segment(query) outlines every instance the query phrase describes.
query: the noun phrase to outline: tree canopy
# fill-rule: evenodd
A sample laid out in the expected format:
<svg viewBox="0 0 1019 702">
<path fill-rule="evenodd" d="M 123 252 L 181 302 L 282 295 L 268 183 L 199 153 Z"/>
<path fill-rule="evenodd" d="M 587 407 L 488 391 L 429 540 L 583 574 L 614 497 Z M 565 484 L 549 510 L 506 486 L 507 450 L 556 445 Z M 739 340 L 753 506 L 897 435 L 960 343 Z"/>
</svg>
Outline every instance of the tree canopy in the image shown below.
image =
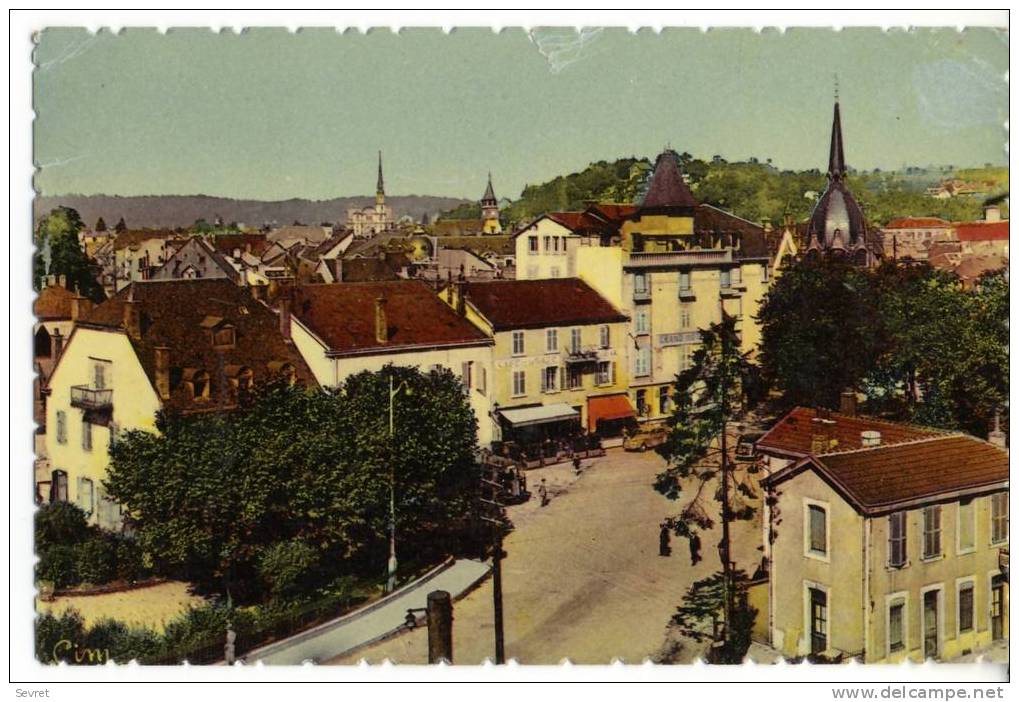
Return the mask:
<svg viewBox="0 0 1019 702">
<path fill-rule="evenodd" d="M 764 375 L 783 395 L 784 403 L 837 407 L 840 392 L 849 388 L 866 394 L 869 410 L 906 420 L 985 435 L 996 413 L 1008 399 L 1008 283 L 1004 271 L 984 275 L 975 289 L 966 289 L 956 276 L 924 265 L 903 266 L 887 263 L 874 270 L 859 269 L 832 257 L 807 257 L 786 270 L 769 289 L 758 315 L 762 330 L 760 360 Z"/>
<path fill-rule="evenodd" d="M 429 558 L 429 548 L 454 548 L 454 540 L 467 525 L 475 481 L 476 422 L 456 377 L 446 369 L 423 374 L 415 369 L 387 366 L 382 372 L 355 374 L 334 391 L 308 390 L 277 382 L 255 389 L 235 412 L 184 416 L 160 415 L 156 433 L 130 430 L 113 445 L 107 486 L 112 497 L 127 506 L 141 545 L 163 572 L 173 572 L 214 590 L 228 590 L 236 600 L 264 595 L 251 590 L 264 582 L 271 593 L 287 589 L 296 578 L 294 563 L 317 564 L 334 575 L 385 573 L 391 462 L 394 474 L 397 540 L 402 562 Z M 389 434 L 389 377 L 402 389 L 394 403 L 394 435 Z M 286 585 L 273 585 L 265 571 L 275 565 L 284 570 Z M 303 544 L 283 553 L 278 546 L 288 541 Z"/>
<path fill-rule="evenodd" d="M 36 249 L 33 259 L 33 274 L 35 290 L 40 290 L 42 286 L 42 278 L 47 275 L 66 276 L 67 287 L 72 290 L 76 289 L 83 295 L 95 301 L 102 301 L 105 297 L 105 293 L 95 277 L 89 260 L 82 249 L 79 240 L 79 234 L 85 227 L 77 211 L 66 207 L 58 207 L 45 216 L 38 222 L 35 232 L 35 245 Z"/>
</svg>

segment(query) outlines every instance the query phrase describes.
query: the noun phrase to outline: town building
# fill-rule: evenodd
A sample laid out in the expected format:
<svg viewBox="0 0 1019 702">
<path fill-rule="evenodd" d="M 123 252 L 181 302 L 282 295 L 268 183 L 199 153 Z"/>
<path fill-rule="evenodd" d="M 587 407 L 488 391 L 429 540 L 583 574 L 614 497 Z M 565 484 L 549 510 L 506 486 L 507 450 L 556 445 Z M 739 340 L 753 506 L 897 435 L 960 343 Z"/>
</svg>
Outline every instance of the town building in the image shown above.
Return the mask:
<svg viewBox="0 0 1019 702">
<path fill-rule="evenodd" d="M 170 410 L 186 414 L 235 409 L 241 391 L 268 378 L 279 377 L 314 385 L 315 379 L 294 345 L 283 334 L 277 316 L 243 288 L 225 279 L 134 282 L 114 297 L 80 315 L 50 377 L 46 410 L 46 448 L 52 471 L 46 480 L 40 480 L 36 490 L 45 501 L 69 501 L 84 509 L 90 523 L 112 530 L 121 527 L 121 508 L 107 496 L 103 483 L 109 462 L 108 448 L 120 432 L 135 429 L 155 431 L 157 411 Z"/>
<path fill-rule="evenodd" d="M 128 286 L 133 282 L 149 280 L 151 276 L 176 250 L 186 240 L 186 236 L 169 230 L 130 230 L 118 233 L 113 243 L 113 256 L 108 260 L 113 266 L 113 271 L 106 271 L 105 279 L 111 282 L 106 294 L 112 295 Z"/>
<path fill-rule="evenodd" d="M 901 217 L 891 221 L 882 228 L 883 240 L 890 248 L 889 254 L 894 260 L 904 259 L 927 260 L 931 245 L 936 242 L 949 241 L 953 236 L 953 226 L 951 222 L 937 217 Z"/>
<path fill-rule="evenodd" d="M 588 431 L 608 439 L 620 437 L 628 419 L 632 424 L 635 412 L 627 396 L 628 371 L 623 350 L 629 343 L 626 316 L 578 277 L 527 281 L 452 282 L 438 296 L 494 340 L 490 397 L 496 426 L 495 439 L 525 448 L 537 446 L 547 439 L 567 439 Z"/>
<path fill-rule="evenodd" d="M 447 368 L 459 376 L 478 422 L 478 441 L 483 447 L 492 441 L 492 422 L 490 415 L 492 339 L 441 301 L 426 283 L 410 280 L 401 281 L 325 284 L 295 286 L 291 295 L 283 294 L 276 300 L 282 324 L 321 385 L 327 387 L 337 386 L 349 376 L 364 371 L 378 371 L 388 364 L 417 367 L 425 373 L 434 367 Z"/>
<path fill-rule="evenodd" d="M 1008 637 L 1007 553 L 1008 549 L 1008 457 L 1003 434 L 996 432 L 991 443 L 966 435 L 845 414 L 796 408 L 757 442 L 766 469 L 763 525 L 765 558 L 769 592 L 768 631 L 771 645 L 787 657 L 813 655 L 835 660 L 855 656 L 868 663 L 951 658 L 973 652 Z"/>
<path fill-rule="evenodd" d="M 149 275 L 149 280 L 166 280 L 225 279 L 237 284 L 243 282 L 241 275 L 227 259 L 201 237 L 193 236 L 187 239 L 164 263 Z"/>
<path fill-rule="evenodd" d="M 595 204 L 580 212 L 552 213 L 536 219 L 516 233 L 516 273 L 520 280 L 579 276 L 630 320 L 626 348 L 631 400 L 641 421 L 662 421 L 672 412 L 672 389 L 677 374 L 689 367 L 700 340 L 699 330 L 721 321 L 722 310 L 736 318 L 743 352 L 754 353 L 761 336 L 754 317 L 770 281 L 770 262 L 763 227 L 696 200 L 681 173 L 679 155 L 668 149 L 658 156 L 644 196 L 639 205 Z"/>
<path fill-rule="evenodd" d="M 491 176 L 489 172 L 486 189 L 480 202 L 481 208 L 482 230 L 483 234 L 502 234 L 502 226 L 500 220 L 498 199 L 495 196 Z"/>
<path fill-rule="evenodd" d="M 808 223 L 805 252 L 808 256 L 813 253 L 841 255 L 848 257 L 858 265 L 871 267 L 876 265 L 884 255 L 880 240 L 880 233 L 868 227 L 863 211 L 852 194 L 846 181 L 848 172 L 845 161 L 839 102 L 836 96 L 833 120 L 826 188 L 817 201 Z"/>
<path fill-rule="evenodd" d="M 377 187 L 374 206 L 359 208 L 350 208 L 347 212 L 347 226 L 353 233 L 356 238 L 366 238 L 382 232 L 390 231 L 396 227 L 396 219 L 393 209 L 385 203 L 385 195 L 382 162 L 382 155 L 379 151 Z"/>
</svg>

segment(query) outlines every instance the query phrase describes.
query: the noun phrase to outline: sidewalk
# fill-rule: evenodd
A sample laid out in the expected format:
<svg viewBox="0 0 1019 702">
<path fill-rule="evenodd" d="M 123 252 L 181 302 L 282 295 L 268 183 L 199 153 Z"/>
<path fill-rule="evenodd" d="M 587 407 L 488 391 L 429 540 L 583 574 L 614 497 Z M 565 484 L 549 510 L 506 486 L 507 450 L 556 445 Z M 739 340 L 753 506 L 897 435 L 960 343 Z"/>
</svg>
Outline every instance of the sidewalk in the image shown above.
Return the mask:
<svg viewBox="0 0 1019 702">
<path fill-rule="evenodd" d="M 261 661 L 268 665 L 298 665 L 306 661 L 317 662 L 347 653 L 361 646 L 381 640 L 405 625 L 405 617 L 408 609 L 425 607 L 427 594 L 435 590 L 445 590 L 456 600 L 489 574 L 490 564 L 465 559 L 456 561 L 448 566 L 440 566 L 418 580 L 365 608 L 321 625 L 290 638 L 252 651 L 240 659 L 247 664 Z"/>
</svg>

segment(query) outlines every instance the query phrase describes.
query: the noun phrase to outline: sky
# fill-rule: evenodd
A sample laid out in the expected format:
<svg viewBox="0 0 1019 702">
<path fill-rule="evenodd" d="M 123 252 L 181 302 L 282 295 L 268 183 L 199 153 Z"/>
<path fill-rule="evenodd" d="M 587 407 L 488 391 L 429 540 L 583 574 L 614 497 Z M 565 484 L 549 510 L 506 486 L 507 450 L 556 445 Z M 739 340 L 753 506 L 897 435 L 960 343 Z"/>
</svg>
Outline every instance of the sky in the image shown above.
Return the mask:
<svg viewBox="0 0 1019 702">
<path fill-rule="evenodd" d="M 524 186 L 583 169 L 590 162 L 636 155 L 652 158 L 667 145 L 702 158 L 771 158 L 780 169 L 826 168 L 835 75 L 838 79 L 847 164 L 859 170 L 945 163 L 960 166 L 1006 163 L 1008 34 L 993 29 L 885 31 L 875 29 L 719 30 L 680 29 L 632 33 L 624 29 L 557 29 L 492 31 L 480 29 L 339 32 L 332 29 L 256 29 L 218 34 L 203 29 L 99 31 L 54 27 L 36 35 L 34 86 L 36 187 L 42 194 L 198 194 L 267 200 L 365 195 L 375 192 L 377 150 L 383 150 L 387 193 L 480 198 L 490 171 L 498 197 L 517 198 Z"/>
</svg>

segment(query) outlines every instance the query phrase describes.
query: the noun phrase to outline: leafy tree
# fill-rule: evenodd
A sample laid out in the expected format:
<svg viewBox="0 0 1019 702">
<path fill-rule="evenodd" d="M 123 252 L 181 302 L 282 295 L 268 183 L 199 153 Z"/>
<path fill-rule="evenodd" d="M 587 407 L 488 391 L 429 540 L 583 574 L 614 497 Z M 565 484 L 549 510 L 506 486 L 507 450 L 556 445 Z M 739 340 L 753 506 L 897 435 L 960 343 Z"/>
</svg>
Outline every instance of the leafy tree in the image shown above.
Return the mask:
<svg viewBox="0 0 1019 702">
<path fill-rule="evenodd" d="M 475 475 L 476 421 L 456 378 L 448 369 L 424 374 L 414 369 L 389 366 L 381 372 L 356 374 L 331 392 L 307 390 L 277 382 L 256 388 L 237 411 L 187 416 L 160 415 L 156 433 L 132 431 L 113 447 L 107 484 L 110 494 L 127 507 L 137 530 L 139 543 L 163 572 L 178 573 L 207 589 L 229 592 L 237 601 L 261 597 L 259 566 L 269 547 L 292 540 L 314 547 L 325 578 L 346 573 L 384 573 L 389 519 L 390 466 L 395 479 L 398 544 L 403 552 L 428 557 L 430 549 L 455 547 L 452 539 L 469 511 Z M 413 396 L 394 402 L 394 436 L 389 437 L 389 377 Z"/>
<path fill-rule="evenodd" d="M 671 500 L 679 500 L 685 487 L 692 486 L 693 496 L 681 513 L 669 522 L 675 534 L 699 541 L 698 530 L 707 530 L 713 526 L 705 500 L 719 502 L 722 534 L 718 549 L 722 570 L 709 580 L 721 589 L 721 595 L 704 595 L 705 583 L 687 593 L 675 621 L 688 636 L 700 637 L 706 617 L 721 618 L 723 625 L 720 635 L 719 662 L 739 663 L 746 652 L 743 641 L 749 646 L 749 630 L 754 617 L 737 616 L 740 609 L 736 575 L 730 554 L 729 526 L 731 521 L 751 519 L 755 512 L 745 498 L 755 496 L 747 478 L 736 474 L 729 452 L 727 427 L 756 401 L 759 387 L 756 370 L 741 351 L 735 318 L 723 313 L 722 321 L 701 331 L 701 347 L 694 353 L 692 366 L 677 377 L 674 394 L 675 407 L 668 421 L 670 433 L 662 451 L 668 461 L 667 469 L 657 476 L 655 488 Z"/>
<path fill-rule="evenodd" d="M 90 261 L 86 256 L 80 245 L 78 237 L 84 226 L 77 211 L 66 207 L 57 207 L 40 220 L 35 230 L 35 242 L 36 250 L 33 260 L 34 282 L 36 290 L 40 290 L 42 286 L 42 276 L 47 275 L 65 276 L 69 289 L 76 289 L 83 295 L 95 301 L 102 301 L 105 297 L 104 291 L 93 275 Z"/>
<path fill-rule="evenodd" d="M 718 640 L 720 625 L 719 615 L 725 609 L 727 593 L 724 573 L 716 572 L 707 578 L 696 581 L 688 589 L 684 596 L 683 602 L 672 619 L 672 623 L 691 639 L 698 642 Z M 743 570 L 735 570 L 730 578 L 733 597 L 731 636 L 721 640 L 718 648 L 713 650 L 711 663 L 738 664 L 742 662 L 751 643 L 751 633 L 758 611 L 748 604 L 747 596 L 748 578 Z"/>
</svg>

